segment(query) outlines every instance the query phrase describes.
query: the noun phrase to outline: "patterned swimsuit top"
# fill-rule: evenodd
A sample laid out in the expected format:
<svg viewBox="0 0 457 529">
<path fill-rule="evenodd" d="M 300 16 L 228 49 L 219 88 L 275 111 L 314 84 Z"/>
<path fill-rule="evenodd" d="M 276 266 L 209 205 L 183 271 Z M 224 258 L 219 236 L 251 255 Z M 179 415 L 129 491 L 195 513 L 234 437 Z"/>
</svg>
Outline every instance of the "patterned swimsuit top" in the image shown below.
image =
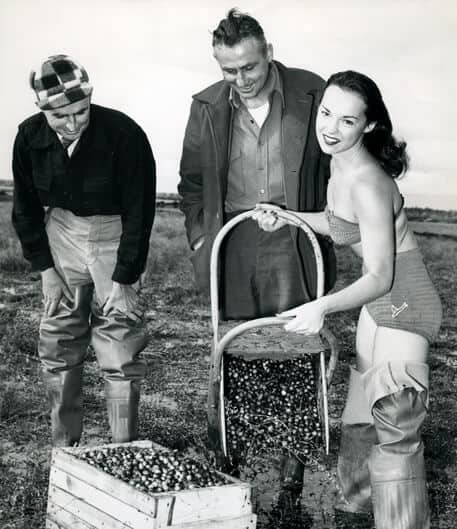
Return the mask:
<svg viewBox="0 0 457 529">
<path fill-rule="evenodd" d="M 338 245 L 352 245 L 360 242 L 361 238 L 359 224 L 334 215 L 333 212 L 326 207 L 325 211 L 329 227 L 330 236 L 334 243 Z M 404 205 L 404 197 L 401 195 L 402 201 L 401 206 L 394 218 L 397 219 Z"/>
<path fill-rule="evenodd" d="M 334 243 L 338 245 L 352 245 L 361 241 L 361 237 L 358 223 L 352 222 L 335 215 L 326 207 L 325 211 L 329 227 L 330 236 Z"/>
</svg>

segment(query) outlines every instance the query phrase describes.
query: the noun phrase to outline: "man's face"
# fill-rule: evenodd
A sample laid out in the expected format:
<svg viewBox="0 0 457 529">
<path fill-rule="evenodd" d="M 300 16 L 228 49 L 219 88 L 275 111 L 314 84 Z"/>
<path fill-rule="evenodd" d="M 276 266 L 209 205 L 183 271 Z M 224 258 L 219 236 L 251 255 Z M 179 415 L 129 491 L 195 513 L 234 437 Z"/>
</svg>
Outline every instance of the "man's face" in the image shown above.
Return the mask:
<svg viewBox="0 0 457 529">
<path fill-rule="evenodd" d="M 43 112 L 50 127 L 64 138 L 73 141 L 80 137 L 89 124 L 90 112 L 90 95 L 89 97 L 71 104 L 56 109 L 48 110 L 44 110 Z"/>
<path fill-rule="evenodd" d="M 223 74 L 224 79 L 233 89 L 237 91 L 241 98 L 247 99 L 256 97 L 264 87 L 269 73 L 269 65 L 273 55 L 272 46 L 269 44 L 265 50 L 261 42 L 254 38 L 250 37 L 231 47 L 223 45 L 218 45 L 214 46 L 214 56 L 218 62 Z"/>
</svg>

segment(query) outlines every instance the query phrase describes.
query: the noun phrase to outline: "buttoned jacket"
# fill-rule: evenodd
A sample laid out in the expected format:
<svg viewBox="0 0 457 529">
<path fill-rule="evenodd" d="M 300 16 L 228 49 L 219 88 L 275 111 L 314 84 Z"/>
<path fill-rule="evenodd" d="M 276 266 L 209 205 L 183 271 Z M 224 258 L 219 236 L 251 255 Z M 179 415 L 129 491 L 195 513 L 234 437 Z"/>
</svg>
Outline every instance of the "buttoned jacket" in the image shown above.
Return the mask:
<svg viewBox="0 0 457 529">
<path fill-rule="evenodd" d="M 33 269 L 44 270 L 54 265 L 45 229 L 45 212 L 47 208 L 60 207 L 80 216 L 103 215 L 120 215 L 122 223 L 122 233 L 120 238 L 117 261 L 112 279 L 120 283 L 129 284 L 136 282 L 144 270 L 149 248 L 149 239 L 154 218 L 156 181 L 155 162 L 148 140 L 143 130 L 131 119 L 122 112 L 91 104 L 89 127 L 84 131 L 69 159 L 56 134 L 49 126 L 43 113 L 35 114 L 19 125 L 13 152 L 14 195 L 12 221 L 21 242 L 25 258 L 31 262 Z"/>
</svg>

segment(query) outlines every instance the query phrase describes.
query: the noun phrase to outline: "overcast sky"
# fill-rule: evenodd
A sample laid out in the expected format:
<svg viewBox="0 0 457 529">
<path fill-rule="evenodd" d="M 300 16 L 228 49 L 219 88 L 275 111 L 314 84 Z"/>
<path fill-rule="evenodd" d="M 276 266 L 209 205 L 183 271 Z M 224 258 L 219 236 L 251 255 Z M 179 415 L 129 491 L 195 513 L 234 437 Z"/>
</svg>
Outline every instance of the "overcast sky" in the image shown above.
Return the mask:
<svg viewBox="0 0 457 529">
<path fill-rule="evenodd" d="M 457 106 L 455 102 L 457 91 L 457 1 L 443 0 L 289 0 L 230 2 L 218 0 L 0 0 L 0 62 L 1 70 L 0 95 L 4 110 L 0 125 L 0 178 L 11 178 L 11 149 L 18 123 L 36 111 L 33 94 L 28 87 L 29 72 L 51 54 L 66 53 L 78 59 L 87 69 L 94 88 L 93 102 L 125 111 L 147 131 L 158 165 L 158 191 L 175 192 L 178 179 L 178 166 L 184 130 L 192 95 L 222 76 L 211 54 L 211 32 L 233 4 L 257 18 L 264 28 L 267 38 L 273 44 L 275 58 L 288 65 L 309 69 L 326 77 L 333 72 L 349 68 L 362 71 L 375 79 L 383 92 L 397 134 L 408 142 L 412 166 L 400 185 L 408 204 L 457 210 Z"/>
</svg>

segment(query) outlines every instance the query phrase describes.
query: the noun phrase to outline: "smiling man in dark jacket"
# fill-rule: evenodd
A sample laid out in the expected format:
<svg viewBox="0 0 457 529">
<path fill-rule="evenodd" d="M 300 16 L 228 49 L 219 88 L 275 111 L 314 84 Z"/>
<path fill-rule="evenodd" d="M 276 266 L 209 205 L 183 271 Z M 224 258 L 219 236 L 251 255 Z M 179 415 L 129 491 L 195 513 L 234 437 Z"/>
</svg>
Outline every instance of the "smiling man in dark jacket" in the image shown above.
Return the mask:
<svg viewBox="0 0 457 529">
<path fill-rule="evenodd" d="M 105 379 L 105 392 L 113 442 L 124 442 L 137 437 L 137 419 L 140 385 L 145 373 L 145 364 L 138 356 L 147 342 L 139 296 L 140 277 L 145 269 L 155 205 L 155 161 L 145 133 L 132 119 L 120 112 L 91 104 L 92 87 L 85 69 L 67 55 L 56 55 L 48 58 L 31 77 L 31 87 L 35 91 L 40 112 L 21 123 L 15 140 L 13 156 L 14 199 L 12 220 L 21 242 L 25 258 L 41 273 L 44 309 L 38 348 L 51 407 L 52 438 L 55 445 L 72 445 L 79 442 L 82 429 L 82 371 L 88 345 L 92 343 Z"/>
<path fill-rule="evenodd" d="M 191 257 L 198 286 L 205 291 L 209 284 L 209 258 L 213 240 L 223 224 L 241 212 L 251 209 L 263 201 L 298 211 L 320 211 L 325 207 L 329 160 L 320 151 L 314 131 L 314 120 L 324 80 L 312 72 L 287 67 L 273 60 L 273 47 L 266 42 L 262 28 L 255 19 L 232 9 L 213 32 L 213 52 L 225 79 L 194 95 L 185 135 L 180 168 L 181 180 L 178 187 L 189 243 L 193 253 Z M 295 228 L 285 226 L 268 232 L 261 229 L 253 219 L 239 224 L 230 232 L 222 249 L 221 284 L 221 309 L 226 319 L 243 319 L 271 315 L 316 297 L 316 266 L 312 249 L 306 237 Z M 333 248 L 328 240 L 320 239 L 324 262 L 327 289 L 333 285 L 335 278 L 335 262 Z"/>
<path fill-rule="evenodd" d="M 319 211 L 324 209 L 329 171 L 328 158 L 321 153 L 315 134 L 314 123 L 324 81 L 312 72 L 287 67 L 273 60 L 273 47 L 266 42 L 263 30 L 255 19 L 232 9 L 213 32 L 213 53 L 222 71 L 223 79 L 194 96 L 185 133 L 180 169 L 181 180 L 178 186 L 197 285 L 203 290 L 208 290 L 210 278 L 210 255 L 213 241 L 221 227 L 234 216 L 263 202 L 298 211 Z M 252 219 L 239 224 L 229 232 L 221 249 L 221 312 L 224 319 L 248 319 L 272 315 L 315 298 L 317 286 L 316 264 L 311 243 L 301 230 L 285 225 L 265 231 Z M 327 239 L 319 238 L 324 262 L 326 291 L 334 284 L 336 264 L 332 245 Z M 304 466 L 294 458 L 284 458 L 281 472 L 284 483 L 301 483 Z M 216 451 L 221 448 L 210 424 L 210 439 Z"/>
</svg>

